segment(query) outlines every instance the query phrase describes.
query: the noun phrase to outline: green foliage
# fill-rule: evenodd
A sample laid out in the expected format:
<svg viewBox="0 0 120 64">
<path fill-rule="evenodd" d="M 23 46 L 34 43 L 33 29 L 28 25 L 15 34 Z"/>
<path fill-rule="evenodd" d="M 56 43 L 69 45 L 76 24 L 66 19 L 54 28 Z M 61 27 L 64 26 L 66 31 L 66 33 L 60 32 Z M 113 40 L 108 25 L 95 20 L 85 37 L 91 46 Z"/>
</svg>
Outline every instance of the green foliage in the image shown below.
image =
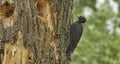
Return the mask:
<svg viewBox="0 0 120 64">
<path fill-rule="evenodd" d="M 118 15 L 120 18 L 120 0 L 113 0 L 117 2 L 118 2 L 119 6 L 119 11 Z"/>
<path fill-rule="evenodd" d="M 120 64 L 120 33 L 115 32 L 116 28 L 120 28 L 120 22 L 117 21 L 119 20 L 116 20 L 112 21 L 114 25 L 113 29 L 114 29 L 112 34 L 109 34 L 109 32 L 106 28 L 106 21 L 110 19 L 115 18 L 118 16 L 112 12 L 110 6 L 108 2 L 106 1 L 98 10 L 93 12 L 91 16 L 87 17 L 87 21 L 84 25 L 84 32 L 81 39 L 79 44 L 78 45 L 76 49 L 72 55 L 72 60 L 71 64 Z M 79 1 L 83 4 L 76 4 L 78 7 L 78 5 L 81 6 L 85 6 L 87 5 L 87 1 L 89 2 L 90 0 L 89 1 L 87 0 L 81 0 Z M 82 14 L 84 12 L 78 13 L 80 12 L 73 10 L 78 14 Z M 90 2 L 94 4 L 95 0 L 93 0 L 93 1 Z M 92 9 L 94 8 L 92 7 L 91 7 Z M 83 7 L 82 9 L 84 9 Z M 77 8 L 76 9 L 77 11 Z"/>
</svg>

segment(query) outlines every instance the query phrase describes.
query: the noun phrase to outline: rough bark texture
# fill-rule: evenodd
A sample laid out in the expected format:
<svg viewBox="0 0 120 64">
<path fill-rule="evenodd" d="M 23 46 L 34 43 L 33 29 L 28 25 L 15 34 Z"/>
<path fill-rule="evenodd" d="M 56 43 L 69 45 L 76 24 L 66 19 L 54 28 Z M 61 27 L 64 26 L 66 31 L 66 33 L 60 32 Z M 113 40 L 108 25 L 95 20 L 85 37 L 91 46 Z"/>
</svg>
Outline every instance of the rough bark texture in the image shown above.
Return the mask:
<svg viewBox="0 0 120 64">
<path fill-rule="evenodd" d="M 0 0 L 0 56 L 1 56 L 0 60 L 0 64 L 41 64 L 68 64 L 68 62 L 67 55 L 65 54 L 67 46 L 69 43 L 69 28 L 72 18 L 72 6 L 73 0 Z"/>
</svg>

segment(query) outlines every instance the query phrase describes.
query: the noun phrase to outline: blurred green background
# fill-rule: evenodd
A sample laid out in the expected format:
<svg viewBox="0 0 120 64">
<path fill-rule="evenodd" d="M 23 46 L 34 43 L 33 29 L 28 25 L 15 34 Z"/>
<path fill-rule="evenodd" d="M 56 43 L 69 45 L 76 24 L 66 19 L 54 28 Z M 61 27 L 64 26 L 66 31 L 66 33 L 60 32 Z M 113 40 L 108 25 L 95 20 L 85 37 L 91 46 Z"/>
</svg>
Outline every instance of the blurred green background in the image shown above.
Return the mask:
<svg viewBox="0 0 120 64">
<path fill-rule="evenodd" d="M 77 47 L 72 55 L 72 60 L 71 64 L 120 64 L 120 0 L 74 0 L 74 12 L 73 10 L 74 16 L 74 21 L 77 20 L 77 16 L 81 15 L 86 17 L 87 18 L 87 22 L 84 25 L 84 32 L 80 41 Z"/>
</svg>

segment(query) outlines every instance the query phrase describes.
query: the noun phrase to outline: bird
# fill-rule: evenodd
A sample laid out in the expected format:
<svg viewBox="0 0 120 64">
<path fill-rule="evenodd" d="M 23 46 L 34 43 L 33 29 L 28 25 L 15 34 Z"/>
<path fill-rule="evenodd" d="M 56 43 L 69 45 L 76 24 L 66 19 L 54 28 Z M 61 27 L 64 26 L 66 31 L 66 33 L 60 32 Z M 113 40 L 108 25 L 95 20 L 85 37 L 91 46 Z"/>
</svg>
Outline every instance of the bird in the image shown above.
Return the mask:
<svg viewBox="0 0 120 64">
<path fill-rule="evenodd" d="M 68 46 L 67 47 L 66 52 L 67 56 L 70 56 L 73 52 L 77 45 L 82 35 L 83 31 L 83 27 L 82 23 L 85 23 L 86 22 L 86 18 L 82 16 L 79 16 L 78 19 L 79 20 L 75 22 L 70 25 L 70 42 Z"/>
</svg>

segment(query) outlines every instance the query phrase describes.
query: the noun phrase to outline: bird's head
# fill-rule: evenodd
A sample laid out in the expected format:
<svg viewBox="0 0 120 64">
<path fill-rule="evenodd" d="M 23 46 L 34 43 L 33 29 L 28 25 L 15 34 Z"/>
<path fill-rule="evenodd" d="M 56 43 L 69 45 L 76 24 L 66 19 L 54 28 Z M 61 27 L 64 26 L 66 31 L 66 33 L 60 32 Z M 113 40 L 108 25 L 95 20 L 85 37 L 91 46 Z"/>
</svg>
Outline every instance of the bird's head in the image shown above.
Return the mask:
<svg viewBox="0 0 120 64">
<path fill-rule="evenodd" d="M 81 16 L 79 17 L 78 18 L 80 23 L 85 23 L 86 22 L 86 18 L 82 16 Z"/>
</svg>

